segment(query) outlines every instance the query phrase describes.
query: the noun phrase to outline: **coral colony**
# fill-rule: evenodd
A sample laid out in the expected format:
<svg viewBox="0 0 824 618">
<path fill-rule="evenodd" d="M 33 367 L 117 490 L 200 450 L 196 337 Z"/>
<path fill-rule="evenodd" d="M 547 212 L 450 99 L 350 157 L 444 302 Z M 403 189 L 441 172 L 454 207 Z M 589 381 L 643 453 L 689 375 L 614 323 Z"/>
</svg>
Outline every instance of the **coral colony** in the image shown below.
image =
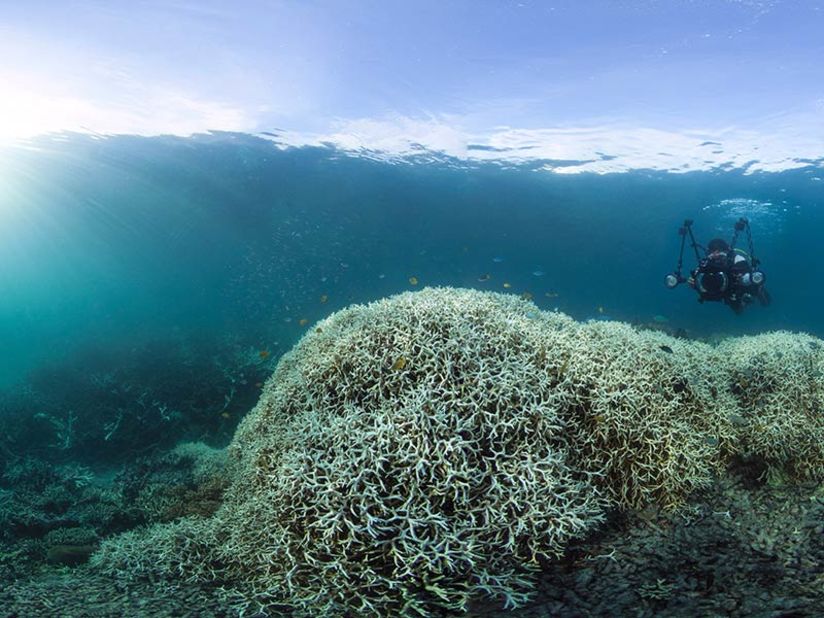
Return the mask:
<svg viewBox="0 0 824 618">
<path fill-rule="evenodd" d="M 528 600 L 540 562 L 559 556 L 567 545 L 601 522 L 609 509 L 656 507 L 679 508 L 694 489 L 706 485 L 735 458 L 763 467 L 763 473 L 796 480 L 824 478 L 824 434 L 821 344 L 812 337 L 781 332 L 728 340 L 716 347 L 603 320 L 579 323 L 560 313 L 539 311 L 530 301 L 515 297 L 467 290 L 430 288 L 339 311 L 316 325 L 279 364 L 253 411 L 242 422 L 228 451 L 230 486 L 219 509 L 209 517 L 189 517 L 108 539 L 93 557 L 95 567 L 116 577 L 196 581 L 220 586 L 234 606 L 246 611 L 290 609 L 298 615 L 427 615 L 442 609 L 463 610 L 473 598 L 492 598 L 511 608 Z"/>
</svg>

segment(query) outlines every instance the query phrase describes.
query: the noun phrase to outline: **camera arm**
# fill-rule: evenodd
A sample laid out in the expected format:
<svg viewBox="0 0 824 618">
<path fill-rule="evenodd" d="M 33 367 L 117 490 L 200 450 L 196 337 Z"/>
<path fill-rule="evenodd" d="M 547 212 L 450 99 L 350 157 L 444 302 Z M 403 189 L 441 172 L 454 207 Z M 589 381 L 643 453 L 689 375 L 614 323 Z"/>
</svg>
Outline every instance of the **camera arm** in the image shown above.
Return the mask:
<svg viewBox="0 0 824 618">
<path fill-rule="evenodd" d="M 754 269 L 758 266 L 760 262 L 756 257 L 754 253 L 754 247 L 751 234 L 751 230 L 749 222 L 745 217 L 741 217 L 734 225 L 734 232 L 730 244 L 730 249 L 734 250 L 738 238 L 738 234 L 742 231 L 746 231 L 747 235 L 749 254 L 752 267 Z"/>
<path fill-rule="evenodd" d="M 679 229 L 678 232 L 681 237 L 681 243 L 677 265 L 675 271 L 667 275 L 665 281 L 668 288 L 675 288 L 679 284 L 688 281 L 682 274 L 683 260 L 683 255 L 688 235 L 690 244 L 695 253 L 696 261 L 700 262 L 699 246 L 695 240 L 692 230 L 693 220 L 687 218 Z"/>
</svg>

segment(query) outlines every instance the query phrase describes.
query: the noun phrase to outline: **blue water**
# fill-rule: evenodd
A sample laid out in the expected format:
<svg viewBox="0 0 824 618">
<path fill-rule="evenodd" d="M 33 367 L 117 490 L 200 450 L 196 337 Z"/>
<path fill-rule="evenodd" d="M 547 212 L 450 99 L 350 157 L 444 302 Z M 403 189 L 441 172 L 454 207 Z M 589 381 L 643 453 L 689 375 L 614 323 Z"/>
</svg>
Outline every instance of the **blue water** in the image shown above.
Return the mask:
<svg viewBox="0 0 824 618">
<path fill-rule="evenodd" d="M 821 237 L 824 226 L 821 169 L 814 164 L 791 171 L 747 174 L 735 169 L 680 174 L 638 171 L 612 174 L 552 174 L 530 165 L 465 164 L 444 157 L 388 162 L 343 153 L 331 148 L 280 148 L 270 140 L 242 134 L 214 134 L 183 138 L 96 137 L 76 135 L 39 139 L 0 153 L 0 338 L 3 342 L 0 371 L 4 384 L 13 384 L 42 364 L 69 363 L 78 349 L 116 347 L 184 336 L 234 337 L 277 355 L 288 349 L 313 322 L 342 307 L 417 287 L 446 285 L 530 295 L 541 309 L 558 309 L 580 319 L 604 317 L 638 323 L 656 321 L 699 337 L 785 329 L 823 335 Z M 691 217 L 700 243 L 717 234 L 729 238 L 733 223 L 743 215 L 751 220 L 756 252 L 766 273 L 774 304 L 767 308 L 751 307 L 740 317 L 719 303 L 698 304 L 690 289 L 666 290 L 662 277 L 675 267 L 679 246 L 678 226 Z M 687 250 L 684 270 L 695 262 Z"/>
</svg>

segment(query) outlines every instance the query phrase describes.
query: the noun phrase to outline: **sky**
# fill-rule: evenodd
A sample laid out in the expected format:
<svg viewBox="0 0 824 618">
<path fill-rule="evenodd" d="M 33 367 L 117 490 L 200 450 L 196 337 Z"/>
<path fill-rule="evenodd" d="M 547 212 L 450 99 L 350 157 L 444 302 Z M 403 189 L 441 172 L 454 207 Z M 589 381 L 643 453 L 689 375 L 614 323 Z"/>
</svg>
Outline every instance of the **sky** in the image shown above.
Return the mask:
<svg viewBox="0 0 824 618">
<path fill-rule="evenodd" d="M 184 135 L 212 130 L 274 133 L 290 144 L 333 143 L 345 148 L 405 155 L 426 148 L 461 158 L 542 159 L 555 171 L 614 171 L 640 167 L 683 171 L 729 164 L 759 170 L 787 169 L 824 156 L 824 0 L 415 0 L 246 0 L 239 2 L 204 0 L 33 0 L 22 4 L 1 0 L 0 11 L 0 140 L 7 141 L 55 131 L 78 130 L 105 134 Z"/>
</svg>

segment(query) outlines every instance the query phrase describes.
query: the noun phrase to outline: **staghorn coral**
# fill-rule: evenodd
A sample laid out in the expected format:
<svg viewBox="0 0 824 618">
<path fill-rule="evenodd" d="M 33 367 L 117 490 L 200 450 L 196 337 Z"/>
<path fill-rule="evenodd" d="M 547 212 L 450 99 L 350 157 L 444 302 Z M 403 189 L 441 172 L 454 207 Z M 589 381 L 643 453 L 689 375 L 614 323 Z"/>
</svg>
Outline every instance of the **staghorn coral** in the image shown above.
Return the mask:
<svg viewBox="0 0 824 618">
<path fill-rule="evenodd" d="M 291 609 L 301 615 L 427 615 L 438 610 L 462 610 L 473 597 L 490 596 L 510 606 L 524 602 L 533 587 L 532 574 L 541 560 L 561 554 L 568 542 L 599 522 L 607 507 L 677 506 L 695 488 L 703 486 L 740 449 L 741 403 L 725 365 L 729 352 L 614 323 L 577 324 L 563 314 L 539 312 L 531 303 L 509 296 L 455 289 L 429 289 L 339 311 L 317 325 L 279 364 L 254 410 L 242 421 L 228 450 L 231 481 L 220 509 L 210 518 L 191 517 L 108 540 L 92 560 L 104 572 L 124 577 L 160 577 L 221 585 L 239 609 Z"/>
<path fill-rule="evenodd" d="M 121 474 L 118 478 L 123 500 L 130 506 L 141 521 L 154 523 L 167 522 L 190 515 L 209 516 L 217 510 L 228 481 L 225 471 L 226 461 L 226 452 L 199 442 L 183 442 L 161 457 L 154 457 L 139 461 L 137 465 Z"/>
<path fill-rule="evenodd" d="M 342 311 L 324 321 L 280 362 L 257 407 L 242 423 L 229 450 L 234 479 L 221 508 L 209 522 L 212 538 L 219 538 L 210 555 L 212 564 L 221 564 L 219 578 L 243 584 L 238 591 L 260 605 L 288 604 L 309 615 L 426 613 L 435 608 L 463 609 L 470 598 L 488 595 L 512 605 L 525 601 L 538 560 L 558 555 L 571 537 L 579 536 L 599 520 L 604 503 L 585 474 L 569 469 L 554 379 L 542 366 L 558 352 L 546 344 L 551 333 L 575 327 L 574 322 L 560 315 L 539 316 L 532 305 L 515 298 L 474 292 L 432 289 Z M 178 562 L 152 556 L 170 543 L 157 542 L 163 530 L 155 530 L 143 550 L 134 550 L 135 536 L 128 537 L 129 551 L 117 540 L 105 544 L 95 561 L 110 570 L 135 569 L 134 554 L 140 554 L 140 569 L 168 566 L 171 576 Z"/>
<path fill-rule="evenodd" d="M 570 349 L 561 387 L 568 392 L 562 416 L 567 417 L 568 437 L 576 466 L 598 475 L 597 483 L 619 506 L 641 508 L 653 504 L 669 507 L 679 506 L 691 491 L 710 482 L 713 472 L 721 467 L 735 443 L 734 427 L 729 420 L 729 412 L 734 402 L 718 372 L 712 348 L 704 344 L 674 339 L 661 333 L 637 330 L 623 323 L 592 321 L 581 326 Z"/>
<path fill-rule="evenodd" d="M 119 580 L 130 582 L 145 579 L 154 581 L 159 577 L 167 578 L 171 587 L 175 581 L 220 583 L 220 565 L 216 562 L 215 554 L 218 543 L 214 535 L 216 529 L 209 521 L 197 516 L 189 516 L 173 522 L 139 527 L 102 542 L 101 549 L 91 557 L 91 564 L 95 565 L 105 573 L 116 575 Z"/>
<path fill-rule="evenodd" d="M 760 335 L 726 340 L 719 345 L 718 351 L 729 365 L 729 387 L 734 394 L 738 405 L 735 418 L 741 440 L 741 451 L 744 456 L 759 458 L 767 465 L 767 473 L 772 476 L 783 476 L 803 480 L 824 480 L 824 351 L 821 340 L 807 335 L 779 331 Z"/>
</svg>

